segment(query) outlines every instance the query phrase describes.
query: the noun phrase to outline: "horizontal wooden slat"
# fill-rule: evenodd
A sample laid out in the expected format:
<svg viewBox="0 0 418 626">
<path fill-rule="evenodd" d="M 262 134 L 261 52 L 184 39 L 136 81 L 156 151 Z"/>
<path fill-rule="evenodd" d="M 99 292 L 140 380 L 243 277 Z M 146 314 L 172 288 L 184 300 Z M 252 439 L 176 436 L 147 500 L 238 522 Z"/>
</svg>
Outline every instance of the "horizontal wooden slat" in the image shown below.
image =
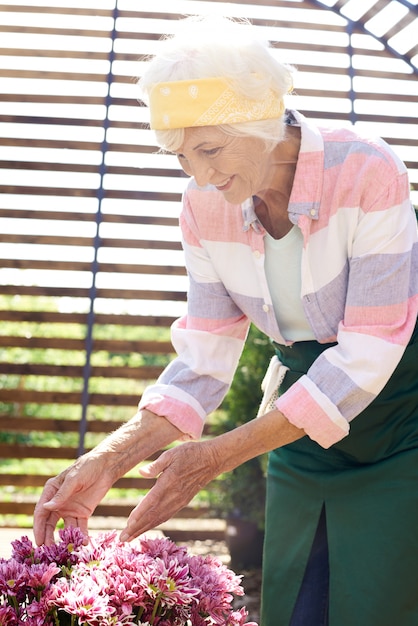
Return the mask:
<svg viewBox="0 0 418 626">
<path fill-rule="evenodd" d="M 50 118 L 27 116 L 2 116 L 2 122 L 14 124 L 35 124 L 102 128 L 103 120 L 82 119 L 70 120 L 66 118 Z M 14 163 L 15 169 L 28 169 L 36 171 L 67 172 L 92 173 L 99 172 L 99 165 L 85 165 L 18 161 Z M 147 168 L 107 165 L 105 173 L 138 176 L 169 176 L 173 178 L 186 178 L 185 174 L 179 169 Z M 411 124 L 416 123 L 416 117 L 403 115 L 395 110 L 393 115 L 383 115 L 377 112 L 370 114 L 356 113 L 356 119 L 363 122 L 372 120 L 378 122 L 391 122 L 395 118 L 401 122 Z M 383 75 L 381 71 L 357 70 L 355 75 L 359 77 L 395 79 L 394 74 L 388 72 Z M 337 99 L 349 100 L 349 93 L 336 91 L 331 93 L 327 90 L 323 92 L 316 90 L 316 97 L 322 98 L 331 97 Z M 133 127 L 132 122 L 115 122 L 109 126 L 114 128 L 129 129 Z M 322 68 L 322 73 L 329 73 L 335 75 L 344 75 L 344 70 L 331 68 Z M 404 99 L 400 98 L 399 102 L 414 102 L 414 96 Z M 381 94 L 369 94 L 377 100 L 382 99 Z M 10 163 L 0 161 L 1 167 L 10 167 Z M 303 89 L 298 88 L 295 93 L 302 97 Z M 345 113 L 338 112 L 339 119 L 345 119 Z M 306 95 L 313 95 L 309 91 L 305 91 Z M 304 71 L 309 71 L 309 67 L 304 67 Z M 362 99 L 361 91 L 358 100 Z M 323 111 L 329 115 L 330 111 Z M 403 79 L 408 78 L 403 74 Z"/>
<path fill-rule="evenodd" d="M 8 335 L 0 336 L 0 346 L 5 347 L 21 347 L 27 349 L 38 348 L 64 350 L 83 350 L 85 347 L 85 340 L 63 337 L 28 337 Z"/>
<path fill-rule="evenodd" d="M 3 389 L 0 389 L 0 402 L 8 403 L 21 404 L 31 403 L 38 404 L 60 404 L 81 405 L 81 393 L 71 392 L 38 391 L 19 389 Z M 89 395 L 89 404 L 97 406 L 121 406 L 136 407 L 140 399 L 140 395 L 125 394 L 93 393 Z"/>
<path fill-rule="evenodd" d="M 81 313 L 64 313 L 52 311 L 0 310 L 0 320 L 7 321 L 26 321 L 42 323 L 64 323 L 87 324 L 87 314 Z M 97 313 L 94 317 L 96 325 L 104 325 L 137 326 L 151 326 L 165 328 L 170 327 L 176 319 L 175 317 L 163 316 L 143 316 L 120 314 L 122 315 Z"/>
<path fill-rule="evenodd" d="M 65 165 L 57 166 L 48 163 L 24 162 L 18 163 L 18 166 L 13 168 L 13 162 L 0 161 L 0 169 L 20 169 L 34 171 L 59 171 L 71 173 L 89 173 L 97 172 L 98 168 L 94 166 L 69 166 Z M 401 116 L 394 111 L 394 116 L 367 116 L 363 115 L 363 121 L 370 121 L 384 123 L 394 122 L 398 123 L 413 124 L 415 119 L 414 117 Z M 181 173 L 175 170 L 151 169 L 141 169 L 140 175 L 145 176 L 161 176 L 173 178 L 185 178 Z M 119 167 L 107 167 L 107 174 L 123 175 L 127 176 L 132 175 L 138 175 L 137 168 Z M 124 222 L 121 215 L 121 219 L 102 220 L 106 222 L 139 224 L 144 223 L 152 223 L 132 219 Z M 166 225 L 178 226 L 174 220 Z M 36 215 L 32 214 L 32 218 L 41 219 Z M 72 189 L 70 189 L 68 195 L 72 195 Z M 16 186 L 16 190 L 20 189 Z M 18 218 L 24 216 L 16 216 Z"/>
<path fill-rule="evenodd" d="M 10 444 L 0 444 L 0 458 L 3 459 L 24 458 L 49 459 L 58 459 L 71 460 L 76 459 L 78 450 L 74 447 L 62 446 L 59 447 L 45 446 L 21 445 L 8 443 Z"/>
<path fill-rule="evenodd" d="M 88 222 L 95 222 L 97 218 L 95 213 L 78 212 L 50 211 L 27 209 L 21 209 L 23 210 L 8 208 L 1 206 L 0 209 L 0 218 L 23 219 L 56 220 L 63 221 Z"/>
<path fill-rule="evenodd" d="M 24 259 L 0 259 L 0 264 L 3 269 L 7 268 L 12 269 L 29 270 L 27 269 L 38 270 L 46 270 L 51 271 L 52 269 L 59 272 L 72 271 L 82 272 L 83 271 L 87 272 L 92 270 L 92 264 L 88 262 L 68 261 L 54 261 L 53 265 L 51 265 L 51 261 L 44 261 Z M 2 239 L 1 234 L 0 236 L 0 242 Z M 65 274 L 62 275 L 64 278 Z"/>
<path fill-rule="evenodd" d="M 136 500 L 131 500 L 125 503 L 120 501 L 101 503 L 96 509 L 94 515 L 99 516 L 108 516 L 127 517 L 133 508 L 139 502 Z M 0 514 L 5 514 L 9 513 L 31 515 L 37 502 L 37 498 L 28 501 L 0 502 Z M 196 519 L 208 514 L 207 508 L 202 507 L 202 509 L 198 508 L 186 507 L 176 514 L 176 519 Z"/>
<path fill-rule="evenodd" d="M 5 217 L 15 219 L 57 220 L 62 221 L 89 222 L 95 222 L 98 216 L 94 213 L 70 212 L 54 211 L 15 209 L 0 207 L 0 218 Z M 101 214 L 100 219 L 102 223 L 130 224 L 160 226 L 167 226 L 178 227 L 178 218 L 153 216 L 114 214 Z"/>
<path fill-rule="evenodd" d="M 344 91 L 328 90 L 319 88 L 297 87 L 297 96 L 305 96 L 323 98 L 347 99 L 351 96 L 349 91 Z M 380 102 L 383 101 L 389 101 L 393 99 L 393 94 L 389 93 L 358 92 L 357 90 L 356 97 L 356 102 L 365 100 L 367 101 L 372 100 Z M 396 103 L 416 103 L 417 99 L 415 95 L 403 94 L 399 94 L 396 98 Z"/>
<path fill-rule="evenodd" d="M 55 261 L 51 267 L 51 261 L 44 261 L 24 259 L 0 259 L 0 266 L 3 268 L 24 269 L 45 270 L 51 271 L 52 270 L 63 272 L 68 271 L 92 271 L 92 264 L 88 262 L 66 261 Z M 171 266 L 167 265 L 163 266 L 127 264 L 103 263 L 98 263 L 96 271 L 106 273 L 130 273 L 138 275 L 144 274 L 148 275 L 179 276 L 187 275 L 185 269 L 180 266 Z M 65 282 L 65 275 L 63 274 L 63 282 Z M 3 239 L 0 234 L 0 241 Z"/>
<path fill-rule="evenodd" d="M 33 35 L 39 34 L 40 35 L 57 35 L 57 29 L 52 27 L 23 26 L 15 25 L 6 25 L 2 24 L 0 28 L 0 32 L 9 33 L 15 33 Z M 105 38 L 110 38 L 111 34 L 111 30 L 93 30 L 78 28 L 60 28 L 59 32 L 62 37 L 82 37 Z"/>
<path fill-rule="evenodd" d="M 41 59 L 48 58 L 56 59 L 62 57 L 63 51 L 58 49 L 32 48 L 0 47 L 0 56 L 22 57 L 23 58 L 27 57 L 30 58 L 36 57 Z M 70 59 L 89 61 L 109 61 L 109 53 L 105 52 L 88 50 L 73 50 L 67 49 L 65 52 L 65 58 Z M 120 54 L 116 55 L 119 60 L 127 60 L 126 54 Z M 4 5 L 0 5 L 0 12 L 1 10 Z M 129 54 L 127 58 L 132 58 Z"/>
<path fill-rule="evenodd" d="M 382 139 L 384 139 L 389 145 L 400 146 L 416 147 L 418 141 L 414 138 L 402 138 L 400 139 L 384 135 L 382 135 Z"/>
<path fill-rule="evenodd" d="M 40 349 L 81 350 L 85 350 L 85 340 L 62 337 L 56 337 L 34 336 L 30 337 L 7 335 L 0 335 L 0 346 L 5 347 L 19 347 L 30 349 L 36 348 Z M 174 351 L 172 344 L 167 341 L 124 340 L 110 339 L 93 339 L 93 350 L 96 351 L 104 350 L 116 353 L 129 353 L 134 352 L 142 354 L 168 354 Z"/>
<path fill-rule="evenodd" d="M 2 414 L 0 417 L 0 431 L 7 432 L 30 432 L 32 431 L 45 432 L 49 431 L 66 433 L 71 432 L 78 432 L 80 427 L 79 420 L 30 417 L 21 417 Z M 87 423 L 87 431 L 91 433 L 109 433 L 115 430 L 120 426 L 122 422 L 114 420 L 89 420 Z"/>
<path fill-rule="evenodd" d="M 46 376 L 50 378 L 59 377 L 67 377 L 83 379 L 84 374 L 84 370 L 83 366 L 49 364 L 41 363 L 0 363 L 0 374 L 23 376 Z M 90 377 L 122 378 L 132 380 L 155 380 L 162 373 L 163 367 L 159 366 L 124 367 L 110 366 L 91 366 L 89 373 Z"/>
<path fill-rule="evenodd" d="M 57 447 L 49 446 L 41 446 L 18 444 L 0 444 L 0 459 L 26 458 L 51 459 L 72 460 L 77 458 L 78 454 L 78 450 L 76 447 L 64 446 Z M 162 453 L 159 451 L 154 454 L 148 456 L 146 460 L 150 461 L 154 460 Z M 89 448 L 86 448 L 86 452 L 88 452 Z"/>
<path fill-rule="evenodd" d="M 104 98 L 97 96 L 60 96 L 52 94 L 26 94 L 0 93 L 0 102 L 25 102 L 45 104 L 67 104 L 100 105 L 104 104 Z M 350 99 L 350 92 L 346 90 L 337 90 L 328 85 L 318 84 L 315 88 L 306 86 L 297 88 L 297 94 L 301 96 L 311 96 L 319 98 L 331 97 Z M 393 100 L 393 93 L 383 91 L 376 93 L 359 91 L 356 95 L 356 100 L 367 99 Z M 145 107 L 143 103 L 133 100 L 114 96 L 107 100 L 109 106 L 124 106 Z M 128 122 L 113 121 L 114 128 L 143 128 L 143 125 L 132 121 Z M 415 102 L 417 96 L 401 93 L 396 95 L 396 102 Z M 322 74 L 322 67 L 304 65 L 305 70 L 314 73 Z M 418 80 L 411 74 L 398 74 L 399 80 Z M 371 56 L 376 57 L 376 51 L 365 50 L 357 52 L 363 56 Z M 149 150 L 150 146 L 139 146 L 141 152 Z M 342 76 L 344 72 L 337 68 L 335 73 Z M 42 123 L 47 123 L 48 117 L 41 117 Z M 115 147 L 111 142 L 108 147 L 109 152 Z M 49 140 L 49 143 L 54 144 L 62 140 Z M 155 153 L 159 150 L 154 145 L 151 150 Z M 380 50 L 377 57 L 381 58 L 384 52 Z M 28 146 L 35 140 L 28 138 Z M 61 124 L 65 122 L 65 118 L 56 118 L 61 120 Z M 328 68 L 331 74 L 333 68 Z M 127 144 L 125 150 L 130 150 Z M 380 71 L 377 76 L 382 77 Z M 2 141 L 6 141 L 5 137 Z"/>
<path fill-rule="evenodd" d="M 69 15 L 90 16 L 94 17 L 99 16 L 108 17 L 112 17 L 112 10 L 103 8 L 99 8 L 96 6 L 93 8 L 83 8 L 74 6 L 68 7 L 63 7 L 51 5 L 41 5 L 37 6 L 12 4 L 12 5 L 6 4 L 8 5 L 0 5 L 0 12 L 5 12 L 12 11 L 15 13 L 31 14 L 30 13 L 38 14 L 59 15 Z"/>
<path fill-rule="evenodd" d="M 134 506 L 138 505 L 138 500 L 131 500 L 130 502 L 126 503 L 114 501 L 116 502 L 109 501 L 109 503 L 105 502 L 99 505 L 95 511 L 95 515 L 100 515 L 107 516 L 114 515 L 122 517 L 127 517 Z M 177 512 L 176 519 L 197 519 L 208 515 L 209 511 L 206 507 L 185 507 Z"/>
<path fill-rule="evenodd" d="M 7 414 L 0 414 L 0 431 L 12 433 L 50 432 L 71 433 L 75 433 L 79 432 L 80 426 L 80 421 L 72 419 L 63 419 L 32 417 L 21 416 L 15 414 L 11 416 Z M 88 419 L 86 425 L 86 432 L 98 434 L 107 434 L 119 428 L 124 421 Z M 206 437 L 211 437 L 213 430 L 213 425 L 209 421 L 204 424 L 203 435 Z"/>
<path fill-rule="evenodd" d="M 0 48 L 0 56 L 54 58 L 60 58 L 63 54 L 62 50 L 9 48 Z M 44 101 L 36 98 L 47 98 L 47 102 L 63 102 L 69 101 L 73 103 L 87 102 L 99 104 L 104 102 L 102 97 L 76 95 L 61 96 L 53 94 L 43 95 L 34 93 L 32 102 Z M 299 42 L 284 41 L 271 41 L 274 48 L 283 50 L 286 56 L 291 56 L 288 51 L 296 50 L 313 51 L 324 52 L 324 46 L 306 41 L 302 46 Z M 107 52 L 91 51 L 65 50 L 66 59 L 72 59 L 88 61 L 93 60 L 108 60 L 109 56 Z M 385 49 L 372 49 L 358 45 L 352 47 L 353 54 L 360 56 L 367 56 L 392 58 L 391 52 Z M 132 61 L 137 62 L 138 56 L 137 52 L 117 51 L 114 55 L 114 61 Z M 341 46 L 326 46 L 326 53 L 339 52 L 345 52 L 345 48 Z M 110 95 L 110 103 L 115 104 L 120 97 Z M 160 37 L 156 35 L 148 35 L 147 39 L 155 40 Z M 322 68 L 312 65 L 312 71 L 320 72 Z M 311 29 L 318 30 L 321 25 L 315 24 Z M 6 101 L 10 94 L 2 94 Z M 27 94 L 22 95 L 28 99 Z M 358 28 L 356 32 L 361 32 Z"/>
<path fill-rule="evenodd" d="M 12 147 L 60 149 L 90 151 L 100 152 L 103 147 L 101 143 L 92 141 L 79 141 L 67 139 L 47 139 L 27 138 L 23 139 L 18 137 L 14 138 L 3 137 L 1 141 L 2 145 Z M 136 154 L 140 152 L 144 154 L 155 154 L 157 149 L 154 145 L 128 144 L 118 143 L 114 142 L 107 145 L 107 152 L 120 152 Z M 18 100 L 20 96 L 14 99 L 14 101 Z"/>
<path fill-rule="evenodd" d="M 96 292 L 96 298 L 102 298 L 132 300 L 181 301 L 186 301 L 186 296 L 185 292 L 153 290 L 99 289 Z M 0 294 L 11 295 L 18 293 L 21 295 L 36 296 L 58 297 L 87 298 L 91 297 L 89 289 L 56 287 L 42 287 L 28 286 L 0 285 Z"/>
<path fill-rule="evenodd" d="M 10 375 L 27 376 L 69 377 L 74 378 L 82 378 L 83 374 L 83 366 L 78 366 L 49 364 L 25 363 L 4 363 L 0 363 L 0 374 Z M 17 389 L 16 393 L 18 397 L 19 392 Z"/>
<path fill-rule="evenodd" d="M 99 166 L 88 165 L 64 164 L 59 164 L 44 162 L 25 161 L 15 162 L 0 161 L 0 169 L 19 169 L 33 171 L 66 172 L 73 173 L 95 173 L 99 172 Z M 185 175 L 180 170 L 157 168 L 143 168 L 123 166 L 106 166 L 106 174 L 130 176 L 151 176 L 156 177 L 185 178 Z"/>
<path fill-rule="evenodd" d="M 25 235 L 16 233 L 14 234 L 1 234 L 0 239 L 3 243 L 41 245 L 55 245 L 85 247 L 92 248 L 94 244 L 94 238 L 82 236 L 50 235 Z M 181 243 L 177 241 L 173 241 L 138 239 L 131 239 L 111 238 L 107 237 L 100 239 L 100 246 L 112 248 L 133 248 L 137 249 L 142 248 L 146 249 L 167 250 L 182 250 Z"/>
<path fill-rule="evenodd" d="M 80 81 L 102 83 L 106 83 L 107 74 L 83 73 L 79 73 L 67 71 L 52 71 L 30 70 L 19 70 L 15 69 L 11 70 L 4 69 L 0 69 L 0 77 L 7 78 L 35 79 L 50 80 L 59 80 Z M 113 82 L 123 82 L 128 83 L 129 78 L 114 76 Z M 0 33 L 3 30 L 0 26 Z M 77 123 L 74 119 L 72 123 Z"/>
<path fill-rule="evenodd" d="M 31 161 L 12 161 L 0 160 L 0 169 L 9 169 L 35 171 L 59 172 L 82 173 L 98 173 L 100 170 L 100 165 L 78 164 L 71 164 L 55 163 Z M 17 124 L 21 122 L 13 122 Z"/>
<path fill-rule="evenodd" d="M 48 479 L 53 477 L 53 475 L 42 475 L 10 474 L 6 474 L 0 473 L 0 486 L 8 486 L 12 485 L 19 488 L 28 487 L 43 487 Z M 113 486 L 116 488 L 125 489 L 147 490 L 155 484 L 155 480 L 151 479 L 128 477 L 119 479 Z"/>
<path fill-rule="evenodd" d="M 34 195 L 45 196 L 95 198 L 97 194 L 97 190 L 93 189 L 75 188 L 64 188 L 58 187 L 54 188 L 38 186 L 20 186 L 0 185 L 0 194 Z M 152 200 L 172 202 L 181 202 L 181 194 L 173 192 L 153 192 L 114 190 L 106 190 L 103 197 L 112 199 L 143 200 Z"/>
</svg>

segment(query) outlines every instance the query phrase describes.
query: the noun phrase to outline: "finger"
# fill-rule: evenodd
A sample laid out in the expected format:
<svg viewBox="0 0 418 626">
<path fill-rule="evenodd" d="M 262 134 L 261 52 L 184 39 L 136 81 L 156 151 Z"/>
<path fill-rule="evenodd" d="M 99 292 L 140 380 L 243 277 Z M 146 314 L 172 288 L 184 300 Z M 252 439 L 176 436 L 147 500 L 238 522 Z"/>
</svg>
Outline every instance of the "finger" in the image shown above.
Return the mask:
<svg viewBox="0 0 418 626">
<path fill-rule="evenodd" d="M 78 526 L 83 534 L 84 538 L 83 542 L 86 546 L 88 544 L 90 537 L 89 539 L 88 523 L 88 519 L 84 518 L 78 518 Z"/>
<path fill-rule="evenodd" d="M 126 527 L 122 532 L 120 536 L 121 541 L 130 541 L 141 534 L 155 528 L 162 523 L 169 519 L 189 502 L 192 496 L 188 493 L 186 494 L 180 489 L 165 484 L 165 476 L 163 473 L 153 487 L 131 512 L 127 520 Z"/>
<path fill-rule="evenodd" d="M 158 512 L 153 509 L 148 509 L 147 514 L 136 514 L 136 508 L 132 511 L 135 511 L 134 515 L 130 515 L 127 521 L 126 527 L 122 531 L 120 535 L 120 541 L 131 541 L 142 534 L 154 528 L 164 521 L 170 518 L 168 517 L 158 515 Z"/>
<path fill-rule="evenodd" d="M 126 523 L 126 527 L 122 532 L 120 536 L 121 541 L 129 541 L 141 534 L 153 528 L 164 521 L 169 518 L 169 508 L 165 500 L 164 512 L 168 512 L 168 517 L 164 518 L 161 512 L 161 507 L 158 506 L 158 502 L 164 501 L 160 499 L 159 495 L 162 491 L 157 482 L 154 486 L 130 513 Z"/>
<path fill-rule="evenodd" d="M 140 472 L 147 478 L 158 477 L 155 485 L 132 511 L 127 521 L 126 527 L 119 537 L 123 541 L 128 541 L 166 521 L 187 504 L 208 480 L 207 471 L 202 475 L 200 467 L 192 463 L 190 472 L 190 452 L 196 453 L 196 449 L 183 445 L 166 451 L 155 461 L 144 467 Z"/>
<path fill-rule="evenodd" d="M 65 528 L 74 527 L 78 527 L 78 518 L 72 516 L 68 516 L 64 518 L 64 526 Z"/>
<path fill-rule="evenodd" d="M 47 537 L 50 538 L 51 531 L 46 532 L 46 524 L 50 523 L 51 515 L 51 511 L 49 511 L 44 508 L 44 504 L 54 496 L 58 488 L 51 483 L 47 482 L 44 488 L 44 490 L 38 502 L 35 507 L 34 513 L 33 526 L 34 535 L 37 546 L 46 543 Z M 55 531 L 55 525 L 51 532 Z M 55 520 L 58 521 L 59 517 Z"/>
<path fill-rule="evenodd" d="M 38 504 L 35 508 L 33 520 L 33 531 L 36 544 L 39 546 L 45 543 L 45 528 L 47 518 L 44 512 L 40 509 L 37 510 Z"/>
<path fill-rule="evenodd" d="M 69 515 L 64 518 L 64 528 L 74 527 L 78 527 L 83 535 L 83 544 L 87 544 L 89 540 L 88 527 L 88 523 L 87 519 L 83 518 L 74 517 Z"/>
<path fill-rule="evenodd" d="M 157 477 L 160 472 L 160 471 L 156 470 L 155 468 L 155 464 L 153 463 L 149 463 L 149 464 L 140 468 L 139 467 L 139 472 L 143 477 L 148 478 L 153 478 Z"/>
<path fill-rule="evenodd" d="M 125 529 L 120 533 L 120 541 L 130 541 L 142 534 L 157 527 L 162 523 L 171 518 L 176 511 L 174 507 L 170 506 L 168 507 L 164 506 L 164 510 L 163 512 L 160 506 L 147 506 L 145 510 L 142 509 L 143 501 L 136 507 L 135 507 L 128 518 Z"/>
<path fill-rule="evenodd" d="M 49 498 L 45 497 L 43 499 L 43 507 L 50 511 L 57 510 L 63 507 L 63 505 L 72 499 L 77 490 L 77 484 L 75 480 L 74 481 L 68 473 L 65 477 L 55 489 L 54 492 L 48 491 Z"/>
<path fill-rule="evenodd" d="M 58 522 L 60 518 L 58 514 L 54 512 L 50 514 L 48 518 L 45 522 L 43 527 L 44 537 L 43 541 L 37 545 L 41 545 L 43 543 L 48 546 L 55 544 L 55 530 Z"/>
<path fill-rule="evenodd" d="M 139 473 L 147 478 L 155 478 L 159 476 L 169 465 L 172 454 L 169 450 L 161 454 L 159 458 L 139 468 Z"/>
</svg>

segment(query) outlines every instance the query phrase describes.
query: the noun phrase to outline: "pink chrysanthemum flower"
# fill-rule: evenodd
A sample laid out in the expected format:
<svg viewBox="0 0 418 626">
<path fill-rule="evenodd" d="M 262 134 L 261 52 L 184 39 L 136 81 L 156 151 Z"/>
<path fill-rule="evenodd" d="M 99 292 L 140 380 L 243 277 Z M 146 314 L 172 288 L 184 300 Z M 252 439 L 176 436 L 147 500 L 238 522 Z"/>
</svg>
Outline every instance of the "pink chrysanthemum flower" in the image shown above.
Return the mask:
<svg viewBox="0 0 418 626">
<path fill-rule="evenodd" d="M 240 610 L 232 612 L 229 617 L 227 622 L 226 622 L 225 626 L 259 626 L 254 622 L 246 622 L 247 616 L 248 618 L 248 613 L 243 606 Z"/>
<path fill-rule="evenodd" d="M 54 563 L 59 566 L 63 566 L 70 567 L 79 561 L 78 551 L 83 546 L 84 536 L 79 528 L 69 528 L 59 530 L 60 541 L 50 546 L 43 545 L 35 551 L 35 561 L 40 562 Z"/>
<path fill-rule="evenodd" d="M 92 565 L 97 564 L 97 565 L 113 561 L 114 552 L 120 544 L 117 540 L 117 531 L 108 531 L 110 532 L 100 533 L 96 538 L 92 537 L 87 545 L 83 545 L 77 552 L 78 563 L 82 562 L 92 564 Z"/>
<path fill-rule="evenodd" d="M 14 626 L 18 626 L 19 622 L 18 616 L 14 608 L 10 606 L 6 605 L 7 606 L 0 606 L 0 625 Z"/>
<path fill-rule="evenodd" d="M 145 607 L 146 599 L 145 589 L 139 573 L 134 574 L 131 572 L 121 572 L 112 579 L 112 583 L 109 589 L 109 594 L 113 605 L 117 607 L 119 612 L 125 615 L 132 613 L 135 607 Z"/>
<path fill-rule="evenodd" d="M 148 593 L 152 598 L 159 599 L 165 605 L 170 607 L 176 605 L 190 604 L 193 598 L 199 594 L 200 590 L 193 585 L 193 581 L 190 578 L 188 565 L 182 565 L 173 559 L 167 564 L 158 556 L 151 564 L 151 566 L 144 571 L 142 575 L 147 584 L 147 589 Z"/>
<path fill-rule="evenodd" d="M 20 540 L 15 540 L 11 542 L 12 548 L 12 553 L 11 558 L 15 559 L 18 563 L 27 563 L 29 564 L 34 562 L 34 558 L 35 548 L 32 542 L 27 536 L 23 536 Z"/>
<path fill-rule="evenodd" d="M 187 555 L 187 548 L 184 546 L 178 546 L 173 542 L 166 538 L 149 538 L 145 536 L 139 538 L 140 548 L 143 553 L 146 553 L 153 558 L 157 558 L 158 557 L 165 561 L 169 560 L 173 556 L 180 561 Z"/>
<path fill-rule="evenodd" d="M 35 599 L 31 599 L 26 605 L 27 621 L 24 622 L 25 626 L 27 624 L 31 626 L 55 626 L 54 612 L 50 608 L 47 594 L 43 594 L 39 600 Z"/>
<path fill-rule="evenodd" d="M 20 563 L 12 558 L 7 561 L 0 562 L 0 593 L 10 597 L 15 597 L 19 600 L 21 595 L 25 593 L 28 567 L 25 563 Z"/>
<path fill-rule="evenodd" d="M 50 599 L 50 607 L 54 606 L 68 614 L 77 616 L 80 624 L 95 624 L 100 622 L 100 620 L 112 615 L 114 612 L 114 608 L 109 606 L 107 596 L 103 594 L 101 588 L 88 577 L 85 577 L 77 580 L 60 579 L 57 597 L 54 600 Z"/>
<path fill-rule="evenodd" d="M 228 615 L 231 611 L 231 605 L 234 595 L 242 596 L 244 592 L 241 583 L 241 576 L 237 576 L 230 570 L 225 567 L 220 560 L 209 555 L 207 556 L 193 556 L 188 558 L 190 572 L 195 584 L 200 590 L 198 598 L 199 602 L 198 611 L 201 616 L 209 618 L 213 624 L 224 626 Z"/>
<path fill-rule="evenodd" d="M 61 573 L 61 569 L 54 564 L 53 563 L 47 564 L 40 563 L 31 565 L 28 570 L 27 581 L 27 586 L 32 589 L 34 593 L 44 590 L 49 584 L 54 577 Z"/>
</svg>

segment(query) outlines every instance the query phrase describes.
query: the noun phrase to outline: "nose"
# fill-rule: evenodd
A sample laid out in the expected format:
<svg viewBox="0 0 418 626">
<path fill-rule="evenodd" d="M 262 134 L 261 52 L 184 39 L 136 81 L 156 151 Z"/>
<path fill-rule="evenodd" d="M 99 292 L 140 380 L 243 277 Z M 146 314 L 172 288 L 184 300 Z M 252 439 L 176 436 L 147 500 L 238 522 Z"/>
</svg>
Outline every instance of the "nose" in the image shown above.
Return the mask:
<svg viewBox="0 0 418 626">
<path fill-rule="evenodd" d="M 189 160 L 189 166 L 191 171 L 191 175 L 195 178 L 197 185 L 203 187 L 208 184 L 209 184 L 216 170 L 211 166 L 207 164 L 204 160 L 197 159 L 192 165 Z"/>
</svg>

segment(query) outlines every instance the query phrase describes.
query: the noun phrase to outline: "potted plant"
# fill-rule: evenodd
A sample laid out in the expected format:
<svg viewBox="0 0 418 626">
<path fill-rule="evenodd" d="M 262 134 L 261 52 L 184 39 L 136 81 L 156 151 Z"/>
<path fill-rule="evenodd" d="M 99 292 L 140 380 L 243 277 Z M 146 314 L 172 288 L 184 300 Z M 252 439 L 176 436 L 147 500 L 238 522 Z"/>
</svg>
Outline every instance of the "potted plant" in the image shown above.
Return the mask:
<svg viewBox="0 0 418 626">
<path fill-rule="evenodd" d="M 231 554 L 231 563 L 233 567 L 242 568 L 261 565 L 262 545 L 264 534 L 264 524 L 267 454 L 254 458 L 222 476 L 211 485 L 209 497 L 213 512 L 227 520 L 226 540 Z M 226 396 L 211 430 L 212 434 L 217 435 L 237 427 L 254 418 L 257 414 L 262 397 L 261 384 L 271 358 L 274 352 L 269 339 L 252 325 L 231 387 Z"/>
</svg>

